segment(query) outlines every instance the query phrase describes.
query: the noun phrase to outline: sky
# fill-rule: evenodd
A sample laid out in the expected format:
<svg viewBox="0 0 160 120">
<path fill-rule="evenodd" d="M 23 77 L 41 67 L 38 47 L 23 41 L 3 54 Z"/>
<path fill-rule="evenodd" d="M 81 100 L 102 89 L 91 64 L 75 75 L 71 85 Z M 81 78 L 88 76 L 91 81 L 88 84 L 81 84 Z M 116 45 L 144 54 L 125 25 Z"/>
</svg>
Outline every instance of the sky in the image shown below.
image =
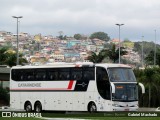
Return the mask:
<svg viewBox="0 0 160 120">
<path fill-rule="evenodd" d="M 120 35 L 122 40 L 127 39 L 134 41 L 141 41 L 143 36 L 144 36 L 143 40 L 148 41 L 155 41 L 155 39 L 157 43 L 160 43 L 158 39 L 160 39 L 160 0 L 0 0 L 0 31 L 6 31 L 16 33 L 16 26 L 17 22 L 15 18 L 12 18 L 12 16 L 23 16 L 23 18 L 19 19 L 19 31 L 28 33 L 32 35 L 41 33 L 43 35 L 50 35 L 57 36 L 59 35 L 59 31 L 63 31 L 63 35 L 72 36 L 78 33 L 90 36 L 92 33 L 101 31 L 107 33 L 110 38 L 119 38 L 119 28 L 116 24 L 125 24 L 120 27 Z"/>
</svg>

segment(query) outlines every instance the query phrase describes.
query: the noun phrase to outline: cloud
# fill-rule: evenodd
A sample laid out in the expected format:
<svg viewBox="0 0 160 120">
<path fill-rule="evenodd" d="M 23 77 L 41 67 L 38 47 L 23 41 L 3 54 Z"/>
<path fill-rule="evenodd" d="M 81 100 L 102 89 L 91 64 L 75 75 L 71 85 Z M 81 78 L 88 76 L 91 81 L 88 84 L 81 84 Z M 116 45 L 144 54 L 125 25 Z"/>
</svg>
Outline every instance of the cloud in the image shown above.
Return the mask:
<svg viewBox="0 0 160 120">
<path fill-rule="evenodd" d="M 31 34 L 39 33 L 46 34 L 51 34 L 55 35 L 61 30 L 68 35 L 72 35 L 78 33 L 89 34 L 96 31 L 103 31 L 108 33 L 113 38 L 117 36 L 117 27 L 114 25 L 117 23 L 124 23 L 122 34 L 132 39 L 136 39 L 139 37 L 138 34 L 147 34 L 148 39 L 152 39 L 152 34 L 148 31 L 153 31 L 154 29 L 158 29 L 160 18 L 159 14 L 160 8 L 160 1 L 158 0 L 99 0 L 43 0 L 1 0 L 0 9 L 1 13 L 0 17 L 1 21 L 0 25 L 3 30 L 14 32 L 15 30 L 15 20 L 10 17 L 14 15 L 17 16 L 21 15 L 24 17 L 20 20 L 21 22 L 21 28 L 24 32 L 28 32 Z M 127 29 L 127 33 L 123 33 L 126 31 Z M 131 33 L 128 32 L 131 31 Z"/>
</svg>

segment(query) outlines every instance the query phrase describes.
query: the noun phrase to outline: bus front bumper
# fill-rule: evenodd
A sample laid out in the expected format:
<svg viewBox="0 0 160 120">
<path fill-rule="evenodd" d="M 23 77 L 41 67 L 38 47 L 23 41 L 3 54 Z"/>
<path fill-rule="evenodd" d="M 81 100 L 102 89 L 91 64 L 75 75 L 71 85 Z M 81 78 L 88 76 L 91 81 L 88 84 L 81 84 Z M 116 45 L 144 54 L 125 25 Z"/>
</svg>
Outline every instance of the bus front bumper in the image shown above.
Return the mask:
<svg viewBox="0 0 160 120">
<path fill-rule="evenodd" d="M 138 111 L 138 107 L 137 106 L 135 107 L 112 107 L 112 110 L 115 111 Z"/>
</svg>

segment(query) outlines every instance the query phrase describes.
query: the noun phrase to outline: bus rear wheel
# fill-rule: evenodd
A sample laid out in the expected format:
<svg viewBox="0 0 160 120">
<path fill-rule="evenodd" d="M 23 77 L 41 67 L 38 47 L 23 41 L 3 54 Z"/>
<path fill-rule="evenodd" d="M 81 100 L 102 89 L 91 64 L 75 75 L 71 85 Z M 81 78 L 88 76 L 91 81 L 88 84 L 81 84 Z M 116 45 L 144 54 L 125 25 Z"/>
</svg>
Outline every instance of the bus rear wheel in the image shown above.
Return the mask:
<svg viewBox="0 0 160 120">
<path fill-rule="evenodd" d="M 40 102 L 36 102 L 38 103 L 35 103 L 35 110 L 34 108 L 35 112 L 40 113 L 42 110 L 42 106 Z"/>
<path fill-rule="evenodd" d="M 97 108 L 95 103 L 94 102 L 90 102 L 92 103 L 89 103 L 88 107 L 88 111 L 91 113 L 93 113 L 97 111 Z"/>
<path fill-rule="evenodd" d="M 26 102 L 25 104 L 25 108 L 26 112 L 31 112 L 32 110 L 32 106 L 30 102 Z"/>
</svg>

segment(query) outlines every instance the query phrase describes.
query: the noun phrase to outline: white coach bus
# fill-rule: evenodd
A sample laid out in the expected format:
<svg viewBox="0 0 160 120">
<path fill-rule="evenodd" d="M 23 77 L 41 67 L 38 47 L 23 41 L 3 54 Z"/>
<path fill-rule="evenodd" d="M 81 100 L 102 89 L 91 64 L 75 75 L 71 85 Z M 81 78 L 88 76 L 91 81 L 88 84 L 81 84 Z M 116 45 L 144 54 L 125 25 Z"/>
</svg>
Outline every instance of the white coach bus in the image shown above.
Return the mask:
<svg viewBox="0 0 160 120">
<path fill-rule="evenodd" d="M 120 64 L 111 64 L 103 63 L 99 64 L 87 63 L 60 63 L 62 64 L 57 64 L 41 66 L 16 66 L 11 69 L 10 86 L 10 102 L 11 108 L 22 109 L 28 111 L 33 111 L 39 112 L 43 110 L 64 111 L 87 111 L 91 112 L 100 111 L 136 111 L 138 108 L 138 85 L 140 85 L 144 94 L 145 91 L 144 86 L 140 83 L 138 84 L 131 68 L 128 66 Z"/>
</svg>

